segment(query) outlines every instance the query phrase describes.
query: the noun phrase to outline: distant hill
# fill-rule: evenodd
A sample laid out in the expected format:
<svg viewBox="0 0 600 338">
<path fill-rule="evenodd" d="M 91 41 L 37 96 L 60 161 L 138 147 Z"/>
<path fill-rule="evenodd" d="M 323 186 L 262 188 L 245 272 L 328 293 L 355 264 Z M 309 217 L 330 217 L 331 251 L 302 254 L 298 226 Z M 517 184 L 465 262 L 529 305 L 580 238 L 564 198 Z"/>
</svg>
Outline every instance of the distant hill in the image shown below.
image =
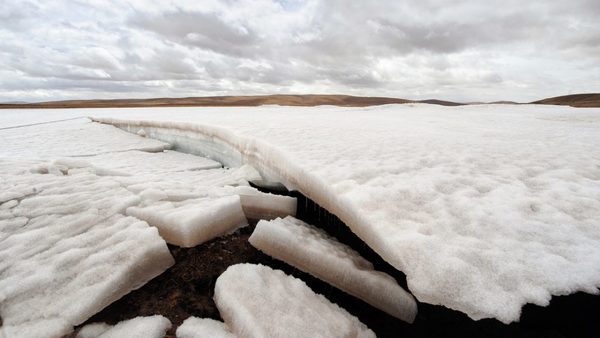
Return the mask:
<svg viewBox="0 0 600 338">
<path fill-rule="evenodd" d="M 177 107 L 210 106 L 232 107 L 237 106 L 282 105 L 289 106 L 308 106 L 329 105 L 355 107 L 360 107 L 390 104 L 417 103 L 427 103 L 451 106 L 460 105 L 460 103 L 438 100 L 431 100 L 415 101 L 397 98 L 381 97 L 364 97 L 344 95 L 265 95 L 263 96 L 225 96 L 203 97 L 173 98 L 129 99 L 101 100 L 76 100 L 27 103 L 0 104 L 0 108 L 91 108 L 132 107 Z"/>
<path fill-rule="evenodd" d="M 576 107 L 600 107 L 600 93 L 592 93 L 588 94 L 577 94 L 561 96 L 543 99 L 531 103 L 538 104 L 564 105 Z"/>
<path fill-rule="evenodd" d="M 432 99 L 428 99 L 426 100 L 421 100 L 417 102 L 422 103 L 424 103 L 440 105 L 447 106 L 456 106 L 465 105 L 464 103 L 460 103 L 442 100 Z"/>
</svg>

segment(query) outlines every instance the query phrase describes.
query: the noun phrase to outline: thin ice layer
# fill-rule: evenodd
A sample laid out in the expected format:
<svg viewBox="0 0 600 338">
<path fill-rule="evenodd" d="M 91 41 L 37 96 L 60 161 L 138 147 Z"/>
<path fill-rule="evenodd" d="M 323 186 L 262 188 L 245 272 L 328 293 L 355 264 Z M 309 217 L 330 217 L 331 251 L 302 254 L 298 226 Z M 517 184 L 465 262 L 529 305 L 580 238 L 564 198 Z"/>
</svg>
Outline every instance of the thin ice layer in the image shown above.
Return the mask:
<svg viewBox="0 0 600 338">
<path fill-rule="evenodd" d="M 249 239 L 250 244 L 273 257 L 279 259 L 326 282 L 354 296 L 391 315 L 408 322 L 412 323 L 417 313 L 417 306 L 413 297 L 398 285 L 392 277 L 382 272 L 375 270 L 372 264 L 355 251 L 328 235 L 322 230 L 292 217 L 287 217 L 283 219 L 277 219 L 270 221 L 260 221 Z"/>
<path fill-rule="evenodd" d="M 191 199 L 180 202 L 160 201 L 145 207 L 131 207 L 126 210 L 127 215 L 141 219 L 158 228 L 160 235 L 169 243 L 184 247 L 192 247 L 214 238 L 231 232 L 248 224 L 247 220 L 243 212 L 239 196 L 234 195 L 218 198 L 211 198 Z"/>
<path fill-rule="evenodd" d="M 159 152 L 169 148 L 169 144 L 161 141 L 136 136 L 113 127 L 90 122 L 88 118 L 84 118 L 71 121 L 38 125 L 20 128 L 0 130 L 0 140 L 2 140 L 2 147 L 0 151 L 0 156 L 5 157 L 33 158 L 38 159 L 52 159 L 64 156 L 87 156 L 119 151 L 138 150 L 152 152 Z"/>
<path fill-rule="evenodd" d="M 76 337 L 77 338 L 157 338 L 163 338 L 168 330 L 171 326 L 171 322 L 166 318 L 160 315 L 153 315 L 155 316 L 142 317 L 138 317 L 120 322 L 113 326 L 105 324 L 98 324 L 96 323 L 87 325 L 80 329 Z"/>
<path fill-rule="evenodd" d="M 216 320 L 206 318 L 188 317 L 178 328 L 176 332 L 176 338 L 235 338 L 236 336 L 232 334 L 224 323 Z"/>
<path fill-rule="evenodd" d="M 10 208 L 5 209 L 0 221 L 0 309 L 3 325 L 0 332 L 7 337 L 56 337 L 69 333 L 73 326 L 80 324 L 103 308 L 161 273 L 174 263 L 164 240 L 158 235 L 158 231 L 144 222 L 122 215 L 125 209 L 141 200 L 109 178 L 95 176 L 87 172 L 65 177 L 58 168 L 45 170 L 56 173 L 41 174 L 22 171 L 23 164 L 17 171 L 0 172 L 0 190 L 13 197 Z M 9 161 L 9 165 L 19 167 L 18 161 Z M 15 226 L 14 220 L 24 220 Z"/>
<path fill-rule="evenodd" d="M 188 145 L 194 133 L 203 143 L 214 139 L 236 150 L 244 162 L 273 175 L 289 188 L 298 190 L 337 216 L 388 262 L 406 274 L 409 288 L 419 301 L 443 305 L 466 313 L 474 319 L 493 317 L 507 323 L 519 319 L 521 306 L 527 302 L 546 306 L 552 295 L 563 295 L 581 291 L 597 293 L 600 285 L 600 173 L 600 110 L 549 106 L 475 105 L 455 108 L 429 105 L 393 105 L 367 108 L 339 108 L 333 107 L 299 108 L 286 107 L 145 109 L 141 111 L 94 110 L 93 115 L 131 120 L 119 125 L 126 129 L 143 128 L 181 136 Z"/>
<path fill-rule="evenodd" d="M 175 151 L 148 152 L 135 150 L 108 153 L 80 158 L 98 168 L 108 169 L 128 175 L 165 174 L 174 172 L 204 170 L 209 169 L 215 169 L 223 167 L 220 163 L 207 158 L 196 156 Z"/>
<path fill-rule="evenodd" d="M 315 337 L 375 337 L 375 334 L 356 318 L 338 306 L 330 302 L 324 297 L 315 293 L 302 281 L 277 270 L 262 265 L 246 264 L 237 264 L 229 267 L 216 281 L 214 298 L 221 315 L 232 332 L 238 337 L 270 337 L 274 338 Z"/>
</svg>

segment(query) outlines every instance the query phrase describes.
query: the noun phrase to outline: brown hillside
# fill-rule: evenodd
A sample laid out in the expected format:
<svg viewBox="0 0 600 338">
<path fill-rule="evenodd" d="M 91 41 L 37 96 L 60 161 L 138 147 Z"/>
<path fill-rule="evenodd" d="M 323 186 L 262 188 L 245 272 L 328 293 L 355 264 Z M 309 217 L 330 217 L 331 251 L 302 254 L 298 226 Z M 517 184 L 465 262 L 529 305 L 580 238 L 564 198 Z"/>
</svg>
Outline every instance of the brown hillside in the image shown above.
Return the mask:
<svg viewBox="0 0 600 338">
<path fill-rule="evenodd" d="M 0 104 L 0 108 L 98 108 L 121 107 L 158 107 L 213 106 L 248 106 L 271 105 L 300 106 L 310 106 L 327 105 L 361 107 L 368 106 L 388 104 L 398 104 L 416 102 L 398 98 L 378 97 L 363 97 L 343 95 L 267 95 L 265 96 L 226 96 L 204 97 L 174 98 L 130 99 L 104 100 L 81 100 L 55 101 L 25 104 L 21 103 L 11 104 Z"/>
<path fill-rule="evenodd" d="M 531 103 L 540 104 L 567 105 L 574 107 L 600 107 L 600 93 L 592 93 L 588 94 L 578 94 L 562 96 L 554 97 L 541 100 L 533 102 Z"/>
</svg>

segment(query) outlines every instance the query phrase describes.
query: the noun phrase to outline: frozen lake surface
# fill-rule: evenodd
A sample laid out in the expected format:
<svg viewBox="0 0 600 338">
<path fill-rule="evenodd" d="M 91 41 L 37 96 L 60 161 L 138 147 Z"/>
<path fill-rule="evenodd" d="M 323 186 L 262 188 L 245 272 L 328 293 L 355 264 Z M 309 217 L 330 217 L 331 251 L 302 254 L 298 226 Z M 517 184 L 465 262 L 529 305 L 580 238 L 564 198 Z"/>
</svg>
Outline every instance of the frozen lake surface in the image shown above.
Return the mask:
<svg viewBox="0 0 600 338">
<path fill-rule="evenodd" d="M 228 160 L 252 165 L 271 180 L 278 180 L 289 188 L 298 190 L 336 215 L 384 259 L 407 275 L 409 289 L 418 300 L 459 310 L 476 319 L 492 317 L 507 323 L 518 320 L 524 303 L 547 305 L 552 295 L 565 295 L 580 291 L 597 293 L 600 283 L 600 109 L 577 109 L 566 107 L 523 105 L 490 105 L 455 107 L 424 105 L 391 105 L 365 108 L 318 107 L 178 108 L 44 110 L 0 111 L 0 128 L 82 116 L 126 120 L 121 127 L 169 137 L 183 145 L 206 145 L 213 142 L 232 151 L 217 154 Z M 24 128 L 0 129 L 1 158 L 42 156 L 35 149 L 43 140 L 41 135 L 24 135 Z M 61 156 L 61 147 L 75 147 L 70 143 L 57 143 L 54 149 Z M 75 148 L 83 155 L 89 155 L 91 149 Z M 215 155 L 215 148 L 206 148 Z"/>
</svg>

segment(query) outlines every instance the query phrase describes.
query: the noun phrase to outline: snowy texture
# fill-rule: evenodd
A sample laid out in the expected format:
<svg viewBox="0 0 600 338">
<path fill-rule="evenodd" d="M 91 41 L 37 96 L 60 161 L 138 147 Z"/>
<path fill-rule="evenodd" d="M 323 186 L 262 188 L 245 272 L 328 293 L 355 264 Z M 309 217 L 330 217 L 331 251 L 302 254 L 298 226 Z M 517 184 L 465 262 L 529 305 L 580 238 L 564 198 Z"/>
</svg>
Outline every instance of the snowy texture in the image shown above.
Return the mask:
<svg viewBox="0 0 600 338">
<path fill-rule="evenodd" d="M 165 143 L 133 135 L 109 126 L 92 123 L 85 119 L 0 131 L 0 137 L 4 147 L 0 148 L 0 314 L 3 324 L 0 333 L 10 337 L 57 337 L 70 332 L 73 328 L 112 302 L 134 289 L 138 288 L 173 264 L 173 260 L 157 229 L 133 217 L 126 217 L 126 209 L 133 207 L 172 221 L 168 226 L 175 227 L 182 223 L 188 227 L 204 219 L 203 236 L 214 236 L 234 229 L 246 223 L 237 189 L 254 190 L 248 186 L 247 179 L 260 176 L 249 166 L 225 170 L 215 161 L 170 151 L 163 152 Z M 129 149 L 141 149 L 157 152 L 151 153 Z M 182 241 L 198 239 L 196 235 Z"/>
<path fill-rule="evenodd" d="M 192 247 L 217 237 L 234 231 L 248 224 L 241 205 L 239 196 L 228 196 L 219 198 L 211 198 L 191 199 L 180 202 L 173 202 L 167 201 L 155 203 L 147 207 L 131 207 L 127 209 L 126 214 L 141 219 L 158 228 L 160 235 L 169 243 L 184 247 Z"/>
<path fill-rule="evenodd" d="M 507 323 L 519 319 L 522 305 L 528 302 L 546 306 L 552 295 L 564 295 L 579 291 L 597 293 L 600 285 L 600 170 L 600 110 L 562 107 L 493 105 L 457 107 L 421 105 L 403 105 L 354 109 L 330 107 L 310 108 L 270 107 L 246 109 L 189 109 L 129 111 L 126 116 L 117 110 L 98 111 L 94 115 L 127 118 L 132 122 L 118 124 L 127 129 L 156 127 L 164 133 L 186 131 L 188 138 L 193 133 L 227 144 L 241 154 L 242 163 L 251 163 L 262 173 L 270 173 L 288 187 L 297 189 L 337 216 L 387 261 L 406 274 L 409 288 L 419 301 L 442 305 L 465 312 L 474 319 L 493 317 Z M 140 119 L 157 121 L 144 123 Z"/>
<path fill-rule="evenodd" d="M 231 266 L 216 280 L 214 298 L 221 315 L 233 333 L 238 337 L 270 337 L 274 338 L 313 337 L 375 337 L 375 334 L 356 318 L 338 306 L 330 302 L 324 297 L 313 292 L 303 281 L 287 275 L 279 270 L 274 270 L 266 266 L 249 264 L 240 264 Z"/>
<path fill-rule="evenodd" d="M 80 329 L 76 337 L 77 338 L 156 338 L 163 338 L 171 325 L 170 321 L 166 318 L 159 315 L 143 317 L 138 317 L 120 322 L 117 325 L 113 326 L 101 323 L 102 324 L 89 324 Z"/>
<path fill-rule="evenodd" d="M 39 158 L 47 159 L 65 156 L 86 156 L 118 151 L 137 150 L 155 152 L 170 148 L 168 143 L 155 140 L 139 137 L 108 126 L 90 122 L 88 118 L 77 119 L 77 120 L 45 124 L 19 128 L 0 130 L 0 139 L 2 146 L 0 153 L 2 157 Z"/>
<path fill-rule="evenodd" d="M 0 214 L 0 316 L 3 322 L 2 332 L 8 337 L 56 337 L 69 333 L 74 325 L 78 325 L 103 308 L 161 273 L 174 263 L 165 243 L 156 230 L 144 222 L 123 215 L 126 208 L 139 203 L 140 199 L 111 179 L 83 172 L 72 175 L 62 175 L 66 168 L 39 163 L 31 173 L 25 169 L 32 164 L 15 161 L 4 161 L 0 159 L 0 189 L 4 208 Z"/>
<path fill-rule="evenodd" d="M 85 115 L 139 121 L 119 125 L 135 132 L 142 128 L 152 138 L 151 127 L 171 138 L 176 150 L 179 142 L 200 154 L 209 151 L 234 163 L 250 163 L 271 181 L 279 180 L 288 187 L 297 189 L 337 216 L 387 261 L 406 274 L 410 290 L 420 301 L 442 305 L 465 312 L 473 318 L 495 317 L 505 322 L 518 320 L 521 306 L 528 302 L 546 306 L 551 296 L 583 291 L 597 293 L 600 285 L 600 151 L 600 110 L 550 106 L 520 105 L 478 105 L 455 107 L 410 104 L 362 108 L 321 107 L 274 107 L 99 109 L 51 111 L 31 110 L 7 111 L 3 114 L 37 122 L 41 113 L 51 113 L 53 119 Z M 0 131 L 0 141 L 4 142 L 5 131 Z M 152 123 L 137 123 L 142 120 L 156 121 Z"/>
<path fill-rule="evenodd" d="M 224 323 L 213 319 L 203 318 L 189 317 L 177 328 L 176 334 L 177 338 L 235 338 L 235 335 L 232 334 Z"/>
<path fill-rule="evenodd" d="M 273 257 L 279 259 L 332 285 L 354 296 L 391 315 L 408 322 L 412 323 L 417 313 L 417 305 L 413 297 L 398 285 L 392 277 L 382 272 L 374 270 L 373 265 L 349 247 L 328 236 L 324 231 L 292 217 L 270 221 L 260 221 L 249 239 L 250 244 Z"/>
</svg>

